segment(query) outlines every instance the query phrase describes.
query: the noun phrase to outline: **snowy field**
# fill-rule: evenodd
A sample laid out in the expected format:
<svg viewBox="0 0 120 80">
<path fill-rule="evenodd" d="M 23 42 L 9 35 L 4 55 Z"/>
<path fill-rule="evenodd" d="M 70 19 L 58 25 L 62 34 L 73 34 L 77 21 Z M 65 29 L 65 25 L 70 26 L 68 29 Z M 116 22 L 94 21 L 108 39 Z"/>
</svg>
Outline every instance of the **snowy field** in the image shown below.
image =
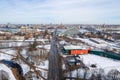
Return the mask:
<svg viewBox="0 0 120 80">
<path fill-rule="evenodd" d="M 100 68 L 104 69 L 105 73 L 107 73 L 112 69 L 118 69 L 116 70 L 120 71 L 120 61 L 111 59 L 109 58 L 102 57 L 97 55 L 92 54 L 89 54 L 85 55 L 80 55 L 80 56 L 83 60 L 84 64 L 87 66 L 91 69 L 93 68 L 89 66 L 93 65 L 91 64 L 96 64 L 97 67 L 95 67 L 99 69 Z"/>
<path fill-rule="evenodd" d="M 81 78 L 84 78 L 85 72 L 86 74 L 86 79 L 88 79 L 93 75 L 91 74 L 95 73 L 95 71 L 99 72 L 100 70 L 101 75 L 105 75 L 104 76 L 108 74 L 108 72 L 112 70 L 116 70 L 120 71 L 120 61 L 111 59 L 109 58 L 102 57 L 97 55 L 91 54 L 88 54 L 84 55 L 80 55 L 81 59 L 82 57 L 83 63 L 90 69 L 86 69 L 86 70 L 82 68 L 77 69 L 71 72 L 72 73 L 67 73 L 67 75 L 65 76 L 69 77 L 69 76 L 73 77 L 77 77 L 77 76 Z M 96 67 L 92 68 L 94 67 L 91 67 L 92 64 L 96 64 Z"/>
<path fill-rule="evenodd" d="M 12 57 L 17 55 L 15 54 L 18 52 L 13 49 L 1 49 L 0 52 L 0 60 L 4 60 L 2 59 L 10 61 L 10 60 L 15 57 Z M 41 71 L 41 75 L 45 77 L 46 79 L 47 77 L 48 64 L 48 60 L 44 60 L 46 61 L 42 61 L 43 63 L 39 65 L 35 65 L 37 66 L 37 70 L 40 70 Z M 11 68 L 1 63 L 0 64 L 0 70 L 2 70 L 8 73 L 9 77 L 10 80 L 16 80 L 14 76 L 12 70 L 11 72 Z M 21 68 L 22 66 L 23 71 L 23 75 L 24 75 L 28 72 L 30 71 L 30 67 L 26 64 L 24 62 L 18 61 L 16 59 L 16 63 L 17 61 L 19 65 L 20 63 Z M 28 50 L 24 49 L 21 51 L 21 55 L 25 58 L 27 57 L 27 53 L 26 55 L 27 51 Z M 50 47 L 50 45 L 45 45 L 43 46 L 44 45 L 40 46 L 43 47 L 47 50 L 49 51 Z M 10 55 L 14 55 L 12 56 Z M 35 78 L 34 80 L 36 80 Z M 44 69 L 46 70 L 43 70 Z"/>
<path fill-rule="evenodd" d="M 0 64 L 0 70 L 3 70 L 8 73 L 9 76 L 5 75 L 10 78 L 8 79 L 10 80 L 16 80 L 10 68 L 9 68 L 5 65 L 4 64 Z M 0 79 L 1 80 L 1 76 Z"/>
</svg>

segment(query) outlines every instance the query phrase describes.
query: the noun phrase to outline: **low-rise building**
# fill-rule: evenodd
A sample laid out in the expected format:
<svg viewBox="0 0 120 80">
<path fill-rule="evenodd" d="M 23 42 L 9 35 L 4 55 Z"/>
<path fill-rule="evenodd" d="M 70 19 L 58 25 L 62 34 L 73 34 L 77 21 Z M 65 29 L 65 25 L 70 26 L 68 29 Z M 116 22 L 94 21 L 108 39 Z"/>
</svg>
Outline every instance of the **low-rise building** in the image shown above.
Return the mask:
<svg viewBox="0 0 120 80">
<path fill-rule="evenodd" d="M 84 54 L 88 54 L 88 51 L 91 49 L 89 48 L 85 48 L 84 46 L 84 48 L 80 46 L 69 45 L 71 46 L 67 45 L 69 46 L 64 46 L 63 49 L 64 52 L 62 53 L 73 55 L 79 55 Z"/>
</svg>

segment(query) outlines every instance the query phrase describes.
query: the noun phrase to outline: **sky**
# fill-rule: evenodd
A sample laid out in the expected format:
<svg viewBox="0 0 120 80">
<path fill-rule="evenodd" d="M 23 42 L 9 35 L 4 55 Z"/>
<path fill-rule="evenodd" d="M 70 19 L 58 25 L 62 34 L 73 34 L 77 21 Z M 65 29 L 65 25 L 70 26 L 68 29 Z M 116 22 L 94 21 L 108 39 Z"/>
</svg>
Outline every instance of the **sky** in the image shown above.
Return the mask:
<svg viewBox="0 0 120 80">
<path fill-rule="evenodd" d="M 120 0 L 0 0 L 0 24 L 12 23 L 15 24 L 47 24 L 51 23 L 56 24 L 62 24 L 60 23 L 67 24 L 120 24 Z"/>
</svg>

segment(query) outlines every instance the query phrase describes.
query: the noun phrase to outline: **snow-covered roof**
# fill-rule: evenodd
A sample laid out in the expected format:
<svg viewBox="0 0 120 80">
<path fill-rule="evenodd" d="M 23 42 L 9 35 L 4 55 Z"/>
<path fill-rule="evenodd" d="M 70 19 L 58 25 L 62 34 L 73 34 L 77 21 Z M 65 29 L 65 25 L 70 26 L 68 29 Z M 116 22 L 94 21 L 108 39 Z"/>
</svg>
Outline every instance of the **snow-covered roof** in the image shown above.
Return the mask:
<svg viewBox="0 0 120 80">
<path fill-rule="evenodd" d="M 64 46 L 64 47 L 66 50 L 71 49 L 87 49 L 85 47 L 79 46 L 69 45 L 71 46 L 66 45 L 68 46 Z"/>
<path fill-rule="evenodd" d="M 0 53 L 0 60 L 4 59 L 11 60 L 14 57 L 10 56 L 10 55 L 15 55 L 16 56 L 16 51 L 13 50 L 6 50 L 6 49 L 5 50 L 2 50 L 2 52 Z M 7 53 L 7 54 L 3 54 L 2 52 Z M 7 55 L 7 54 L 10 54 L 10 55 Z M 6 50 L 6 51 L 5 50 Z"/>
</svg>

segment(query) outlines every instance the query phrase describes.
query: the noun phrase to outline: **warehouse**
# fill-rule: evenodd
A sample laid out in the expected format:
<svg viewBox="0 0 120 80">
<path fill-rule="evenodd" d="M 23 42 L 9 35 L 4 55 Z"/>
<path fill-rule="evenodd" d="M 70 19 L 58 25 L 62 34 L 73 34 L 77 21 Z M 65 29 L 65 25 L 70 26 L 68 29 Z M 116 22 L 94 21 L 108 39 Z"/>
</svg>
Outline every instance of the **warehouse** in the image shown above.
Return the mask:
<svg viewBox="0 0 120 80">
<path fill-rule="evenodd" d="M 84 48 L 80 46 L 77 46 L 72 45 L 68 46 L 64 46 L 62 51 L 63 51 L 64 54 L 71 55 L 75 55 L 88 54 L 88 50 L 89 52 L 90 48 L 85 48 L 84 46 Z"/>
</svg>

